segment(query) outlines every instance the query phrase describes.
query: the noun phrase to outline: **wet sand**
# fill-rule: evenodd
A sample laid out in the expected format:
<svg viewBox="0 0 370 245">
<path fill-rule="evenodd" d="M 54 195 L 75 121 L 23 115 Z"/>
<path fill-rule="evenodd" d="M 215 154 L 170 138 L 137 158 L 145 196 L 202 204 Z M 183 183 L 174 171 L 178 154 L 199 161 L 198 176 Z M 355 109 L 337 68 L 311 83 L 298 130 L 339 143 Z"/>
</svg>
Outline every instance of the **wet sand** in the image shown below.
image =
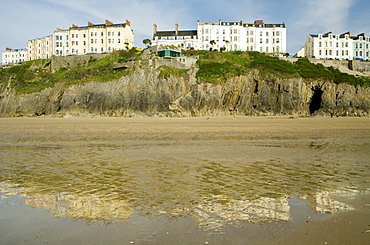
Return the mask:
<svg viewBox="0 0 370 245">
<path fill-rule="evenodd" d="M 370 118 L 305 118 L 269 117 L 219 117 L 201 118 L 0 118 L 0 195 L 0 244 L 70 243 L 85 244 L 325 244 L 367 244 L 370 239 L 370 220 L 369 175 L 370 161 Z"/>
</svg>

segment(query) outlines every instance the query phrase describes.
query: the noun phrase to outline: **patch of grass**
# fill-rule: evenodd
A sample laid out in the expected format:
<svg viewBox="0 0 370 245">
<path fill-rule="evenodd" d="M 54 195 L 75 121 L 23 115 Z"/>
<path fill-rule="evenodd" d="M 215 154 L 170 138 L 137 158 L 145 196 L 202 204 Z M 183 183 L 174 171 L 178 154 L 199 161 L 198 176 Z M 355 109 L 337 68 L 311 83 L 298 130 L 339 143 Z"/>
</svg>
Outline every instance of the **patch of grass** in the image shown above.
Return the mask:
<svg viewBox="0 0 370 245">
<path fill-rule="evenodd" d="M 57 83 L 62 82 L 69 86 L 77 84 L 81 84 L 92 81 L 101 82 L 105 82 L 114 80 L 129 74 L 129 71 L 118 72 L 113 70 L 113 64 L 121 59 L 125 60 L 129 58 L 137 58 L 142 53 L 134 48 L 130 50 L 125 50 L 115 51 L 111 54 L 101 59 L 91 58 L 85 66 L 80 65 L 72 68 L 63 68 L 53 73 L 41 67 L 49 60 L 37 60 L 25 62 L 24 64 L 16 65 L 6 69 L 0 70 L 0 88 L 5 87 L 10 79 L 11 77 L 11 86 L 15 89 L 17 93 L 24 94 L 38 92 L 48 87 L 52 87 Z"/>
<path fill-rule="evenodd" d="M 158 77 L 163 78 L 168 78 L 172 75 L 173 76 L 180 77 L 189 70 L 187 69 L 180 69 L 171 67 L 164 65 L 157 68 L 161 71 L 160 72 L 158 76 Z"/>
</svg>

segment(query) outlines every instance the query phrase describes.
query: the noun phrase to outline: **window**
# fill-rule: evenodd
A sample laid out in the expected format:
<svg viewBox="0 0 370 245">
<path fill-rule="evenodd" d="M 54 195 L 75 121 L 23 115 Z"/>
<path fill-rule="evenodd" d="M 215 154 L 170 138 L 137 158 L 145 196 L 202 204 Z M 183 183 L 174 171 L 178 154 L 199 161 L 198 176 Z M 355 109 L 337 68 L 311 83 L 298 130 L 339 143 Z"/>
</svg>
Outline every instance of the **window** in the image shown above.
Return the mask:
<svg viewBox="0 0 370 245">
<path fill-rule="evenodd" d="M 262 30 L 261 32 L 260 30 L 260 36 L 264 35 L 263 34 Z"/>
<path fill-rule="evenodd" d="M 91 38 L 91 44 L 95 43 L 94 42 L 93 38 L 92 40 Z"/>
<path fill-rule="evenodd" d="M 234 41 L 238 41 L 238 37 L 236 36 L 234 36 Z"/>
<path fill-rule="evenodd" d="M 266 32 L 266 36 L 269 36 L 269 32 Z"/>
<path fill-rule="evenodd" d="M 225 29 L 223 29 L 223 34 L 225 34 Z"/>
<path fill-rule="evenodd" d="M 280 31 L 276 31 L 276 36 L 280 36 Z"/>
<path fill-rule="evenodd" d="M 337 49 L 336 54 L 336 56 L 339 56 L 339 51 Z"/>
<path fill-rule="evenodd" d="M 101 36 L 103 36 L 103 32 L 101 32 Z"/>
<path fill-rule="evenodd" d="M 346 50 L 346 56 L 348 56 L 348 50 Z"/>
<path fill-rule="evenodd" d="M 321 57 L 322 53 L 322 50 L 319 50 L 319 54 Z"/>
<path fill-rule="evenodd" d="M 254 42 L 253 38 L 250 38 L 250 43 L 253 43 Z"/>
<path fill-rule="evenodd" d="M 276 38 L 276 43 L 280 43 L 280 39 L 278 38 Z"/>
<path fill-rule="evenodd" d="M 266 39 L 266 43 L 269 43 L 269 39 Z"/>
<path fill-rule="evenodd" d="M 219 29 L 216 29 L 216 34 L 219 34 Z"/>
<path fill-rule="evenodd" d="M 55 36 L 56 40 L 59 40 L 59 36 Z"/>
<path fill-rule="evenodd" d="M 76 34 L 76 38 L 78 38 L 78 34 Z"/>
<path fill-rule="evenodd" d="M 346 42 L 345 45 L 345 47 L 348 47 L 348 42 Z"/>
<path fill-rule="evenodd" d="M 104 42 L 102 38 L 101 41 L 102 45 Z"/>
<path fill-rule="evenodd" d="M 260 39 L 260 43 L 263 43 L 263 39 L 261 37 Z"/>
<path fill-rule="evenodd" d="M 72 38 L 74 38 L 74 34 L 72 34 Z"/>
<path fill-rule="evenodd" d="M 263 52 L 263 48 L 261 46 L 260 48 L 260 52 Z"/>
<path fill-rule="evenodd" d="M 78 41 L 76 41 L 76 46 L 78 46 Z"/>
<path fill-rule="evenodd" d="M 121 43 L 120 39 L 118 39 L 118 43 Z"/>
<path fill-rule="evenodd" d="M 250 31 L 250 35 L 253 35 L 253 31 Z"/>
<path fill-rule="evenodd" d="M 209 29 L 205 29 L 205 33 L 208 34 L 209 33 Z"/>
<path fill-rule="evenodd" d="M 269 48 L 267 46 L 266 48 L 266 53 L 270 52 L 269 51 Z"/>
<path fill-rule="evenodd" d="M 237 34 L 238 32 L 238 30 L 236 29 L 234 29 L 234 34 Z"/>
</svg>

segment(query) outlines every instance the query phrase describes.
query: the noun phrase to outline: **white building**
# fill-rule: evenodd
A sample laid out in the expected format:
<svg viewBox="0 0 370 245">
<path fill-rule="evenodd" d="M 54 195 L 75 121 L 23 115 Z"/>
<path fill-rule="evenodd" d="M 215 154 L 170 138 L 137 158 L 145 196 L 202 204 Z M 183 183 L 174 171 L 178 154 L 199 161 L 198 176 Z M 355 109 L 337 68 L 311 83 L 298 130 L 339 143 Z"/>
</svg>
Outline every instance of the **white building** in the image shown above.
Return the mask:
<svg viewBox="0 0 370 245">
<path fill-rule="evenodd" d="M 175 24 L 175 30 L 173 31 L 157 31 L 157 26 L 155 23 L 153 29 L 153 34 L 152 45 L 155 46 L 164 47 L 168 46 L 170 47 L 172 46 L 186 48 L 191 49 L 189 48 L 199 49 L 199 42 L 197 34 L 197 30 L 178 30 L 178 24 Z"/>
<path fill-rule="evenodd" d="M 339 35 L 335 35 L 331 32 L 324 34 L 308 34 L 306 37 L 306 42 L 304 47 L 305 53 L 305 57 L 309 58 L 326 59 L 349 60 L 357 59 L 364 60 L 370 60 L 370 51 L 369 46 L 370 42 L 369 37 L 366 37 L 364 33 L 360 34 L 356 36 L 351 36 L 349 32 Z"/>
<path fill-rule="evenodd" d="M 120 50 L 131 49 L 134 45 L 134 35 L 132 30 L 130 26 L 130 22 L 126 19 L 126 23 L 114 24 L 106 19 L 105 24 L 101 24 L 95 25 L 89 22 L 87 26 L 79 27 L 74 25 L 69 29 L 69 33 L 68 37 L 69 41 L 69 48 L 67 54 L 73 54 L 80 55 L 90 53 L 101 53 L 112 52 L 115 50 Z"/>
<path fill-rule="evenodd" d="M 130 22 L 127 19 L 125 23 L 114 24 L 106 19 L 105 24 L 95 25 L 89 22 L 87 26 L 77 27 L 79 26 L 73 25 L 68 29 L 64 30 L 57 28 L 52 35 L 41 38 L 36 38 L 28 41 L 26 45 L 26 49 L 18 50 L 8 50 L 2 54 L 3 64 L 17 63 L 29 60 L 44 59 L 48 59 L 53 56 L 81 55 L 91 53 L 109 53 L 115 50 L 131 49 L 134 45 L 134 33 L 130 26 Z"/>
<path fill-rule="evenodd" d="M 6 51 L 2 53 L 2 64 L 4 65 L 8 65 L 21 63 L 27 61 L 27 50 L 25 49 L 16 49 L 6 48 Z"/>
<path fill-rule="evenodd" d="M 49 59 L 53 54 L 53 40 L 52 35 L 51 35 L 41 38 L 36 38 L 28 41 L 26 45 L 28 60 L 47 59 Z"/>
<path fill-rule="evenodd" d="M 222 22 L 221 20 L 218 22 L 209 23 L 205 22 L 197 22 L 197 30 L 179 31 L 177 23 L 175 26 L 175 31 L 157 31 L 157 27 L 154 23 L 154 29 L 152 45 L 156 46 L 174 46 L 186 48 L 192 48 L 201 50 L 220 49 L 224 49 L 229 51 L 233 50 L 266 52 L 267 53 L 281 54 L 286 52 L 286 28 L 284 23 L 280 24 L 265 24 L 262 20 L 258 20 L 251 24 L 241 22 Z"/>
<path fill-rule="evenodd" d="M 53 49 L 53 55 L 56 56 L 64 56 L 68 54 L 68 50 L 69 44 L 68 42 L 69 30 L 64 30 L 57 28 L 54 32 L 52 36 L 53 36 L 53 44 L 54 42 Z"/>
</svg>

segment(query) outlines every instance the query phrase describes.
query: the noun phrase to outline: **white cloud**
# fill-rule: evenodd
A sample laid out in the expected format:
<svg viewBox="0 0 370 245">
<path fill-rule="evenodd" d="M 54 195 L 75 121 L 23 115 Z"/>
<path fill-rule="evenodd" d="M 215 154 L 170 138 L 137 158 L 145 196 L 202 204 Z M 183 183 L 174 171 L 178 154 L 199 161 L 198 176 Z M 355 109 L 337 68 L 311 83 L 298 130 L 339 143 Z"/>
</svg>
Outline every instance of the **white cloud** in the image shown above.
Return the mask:
<svg viewBox="0 0 370 245">
<path fill-rule="evenodd" d="M 348 17 L 350 8 L 356 3 L 356 0 L 306 0 L 304 5 L 300 8 L 300 13 L 298 14 L 300 19 L 295 24 L 296 28 L 310 31 L 311 33 L 332 31 L 336 33 L 343 32 L 347 30 L 347 17 Z"/>
</svg>

